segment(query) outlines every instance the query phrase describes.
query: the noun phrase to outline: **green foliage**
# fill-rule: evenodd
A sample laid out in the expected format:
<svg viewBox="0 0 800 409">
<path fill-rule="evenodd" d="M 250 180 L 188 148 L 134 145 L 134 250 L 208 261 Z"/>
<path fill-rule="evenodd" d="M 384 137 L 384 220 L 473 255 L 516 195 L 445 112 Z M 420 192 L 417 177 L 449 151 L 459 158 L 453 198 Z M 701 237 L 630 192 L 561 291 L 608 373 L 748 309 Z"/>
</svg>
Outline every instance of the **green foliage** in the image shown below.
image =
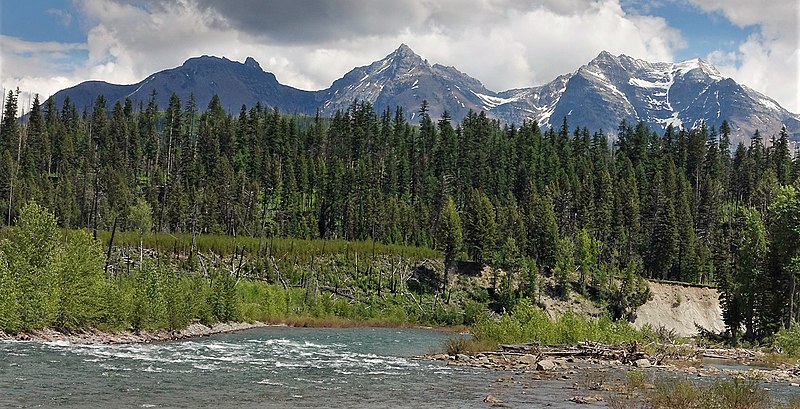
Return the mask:
<svg viewBox="0 0 800 409">
<path fill-rule="evenodd" d="M 20 314 L 20 300 L 21 295 L 16 277 L 10 268 L 4 251 L 0 251 L 0 329 L 14 332 L 18 330 L 22 325 Z M 4 242 L 3 247 L 9 245 Z"/>
<path fill-rule="evenodd" d="M 32 202 L 23 207 L 18 218 L 16 228 L 11 232 L 10 240 L 5 242 L 3 250 L 8 258 L 11 280 L 17 283 L 10 288 L 18 290 L 19 321 L 19 329 L 35 329 L 47 327 L 53 322 L 57 308 L 55 300 L 57 292 L 55 264 L 58 235 L 56 221 L 52 213 L 36 203 Z"/>
<path fill-rule="evenodd" d="M 631 321 L 635 320 L 635 313 L 638 307 L 642 305 L 651 299 L 652 295 L 646 281 L 638 274 L 642 269 L 640 260 L 632 260 L 622 272 L 622 276 L 618 284 L 612 290 L 608 298 L 608 308 L 611 315 L 615 320 L 621 319 Z"/>
<path fill-rule="evenodd" d="M 647 335 L 643 332 L 637 331 L 624 321 L 613 322 L 607 315 L 595 320 L 582 317 L 570 312 L 566 313 L 556 320 L 551 320 L 544 311 L 536 307 L 527 299 L 522 299 L 517 304 L 513 312 L 503 314 L 497 319 L 486 316 L 480 318 L 473 327 L 473 332 L 478 340 L 485 340 L 497 343 L 520 343 L 539 342 L 543 344 L 550 344 L 575 343 L 588 340 L 613 344 L 635 340 L 644 341 Z"/>
<path fill-rule="evenodd" d="M 239 314 L 237 305 L 236 284 L 236 278 L 224 271 L 218 270 L 212 275 L 211 291 L 210 289 L 209 302 L 213 316 L 217 320 L 222 322 L 235 321 L 239 318 Z"/>
<path fill-rule="evenodd" d="M 736 378 L 713 382 L 710 387 L 703 385 L 698 385 L 685 380 L 678 380 L 657 384 L 655 390 L 647 400 L 646 408 L 666 408 L 687 409 L 698 408 L 702 409 L 729 408 L 765 409 L 774 407 L 773 403 L 768 394 L 756 381 Z"/>
<path fill-rule="evenodd" d="M 159 267 L 149 262 L 147 262 L 134 272 L 129 279 L 133 281 L 134 290 L 133 305 L 133 314 L 131 318 L 131 324 L 134 329 L 159 329 L 168 328 L 166 291 L 167 284 L 165 281 L 166 272 Z"/>
<path fill-rule="evenodd" d="M 756 315 L 762 306 L 758 304 L 757 296 L 763 287 L 765 278 L 762 272 L 767 251 L 766 233 L 761 214 L 753 208 L 740 207 L 734 208 L 726 207 L 723 212 L 721 231 L 723 242 L 727 244 L 725 251 L 720 253 L 721 262 L 717 276 L 717 280 L 723 312 L 723 317 L 734 343 L 738 342 L 739 329 L 745 325 L 748 339 L 753 339 L 756 332 Z"/>
<path fill-rule="evenodd" d="M 152 209 L 149 203 L 141 197 L 136 199 L 134 204 L 129 207 L 127 212 L 128 226 L 131 230 L 137 232 L 141 238 L 142 237 L 150 233 L 153 227 Z"/>
<path fill-rule="evenodd" d="M 789 355 L 793 357 L 800 358 L 800 327 L 796 326 L 790 330 L 782 329 L 772 337 L 772 347 L 780 353 Z"/>
<path fill-rule="evenodd" d="M 568 238 L 564 238 L 559 241 L 555 267 L 553 270 L 555 279 L 558 286 L 558 292 L 562 299 L 568 299 L 572 286 L 573 277 L 576 270 L 575 261 L 575 247 L 573 241 Z"/>
<path fill-rule="evenodd" d="M 58 287 L 58 300 L 57 313 L 54 325 L 59 328 L 70 330 L 96 326 L 102 322 L 103 311 L 105 306 L 103 300 L 105 292 L 109 290 L 109 284 L 106 280 L 103 271 L 103 256 L 100 248 L 85 231 L 77 231 L 68 235 L 64 250 L 55 264 Z"/>
<path fill-rule="evenodd" d="M 563 125 L 543 132 L 534 121 L 509 127 L 473 111 L 456 125 L 447 114 L 435 123 L 424 106 L 418 123 L 409 123 L 403 110 L 376 112 L 368 102 L 355 102 L 330 118 L 285 115 L 265 106 L 243 107 L 238 116 L 228 114 L 217 96 L 208 101 L 181 101 L 175 94 L 162 114 L 153 97 L 143 109 L 134 109 L 132 100 L 110 103 L 101 95 L 88 115 L 66 100 L 58 115 L 52 99 L 33 107 L 26 123 L 4 114 L 0 130 L 0 206 L 5 224 L 17 223 L 3 248 L 9 271 L 0 270 L 2 326 L 18 330 L 53 325 L 69 327 L 96 320 L 117 329 L 135 324 L 175 328 L 190 319 L 213 320 L 220 316 L 268 314 L 255 302 L 235 312 L 220 294 L 232 292 L 204 281 L 166 274 L 177 266 L 196 272 L 198 253 L 244 258 L 246 277 L 278 283 L 277 271 L 288 284 L 302 286 L 300 297 L 309 306 L 285 305 L 286 312 L 320 315 L 339 310 L 342 314 L 376 316 L 376 311 L 344 306 L 340 298 L 327 298 L 298 267 L 344 255 L 349 265 L 338 265 L 319 281 L 334 285 L 353 282 L 365 296 L 403 293 L 401 279 L 376 266 L 378 259 L 437 260 L 444 254 L 445 265 L 451 268 L 463 245 L 474 261 L 496 264 L 516 262 L 500 280 L 490 301 L 511 309 L 519 296 L 539 297 L 543 276 L 555 275 L 565 297 L 571 287 L 600 299 L 610 297 L 615 316 L 627 316 L 646 294 L 627 268 L 636 263 L 636 275 L 695 283 L 725 283 L 725 313 L 731 327 L 744 321 L 749 337 L 763 338 L 800 319 L 797 307 L 798 244 L 796 194 L 785 186 L 798 178 L 799 160 L 792 163 L 785 129 L 766 146 L 758 132 L 730 156 L 730 126 L 669 129 L 659 136 L 642 124 L 621 123 L 613 150 L 603 133 Z M 114 245 L 146 248 L 177 257 L 174 264 L 163 266 L 159 279 L 121 267 L 102 285 L 93 286 L 84 294 L 71 287 L 62 296 L 57 288 L 69 239 L 61 245 L 51 215 L 39 217 L 43 207 L 55 210 L 61 227 L 90 228 L 107 244 L 114 221 L 120 223 Z M 396 300 L 381 306 L 385 314 L 416 320 L 456 322 L 463 318 L 465 299 L 449 304 L 446 299 L 412 303 Z M 726 208 L 754 206 L 765 220 L 767 248 L 762 264 L 760 240 L 748 256 L 726 218 Z M 137 278 L 158 284 L 151 296 L 164 298 L 164 307 L 134 306 L 138 294 L 146 294 Z M 93 299 L 98 287 L 103 289 L 103 307 L 98 318 L 94 301 L 85 310 L 75 309 L 81 299 Z M 203 290 L 198 303 L 175 295 L 191 287 Z M 8 93 L 3 112 L 17 112 L 17 92 Z M 507 238 L 513 238 L 519 255 L 508 258 Z M 87 257 L 75 262 L 81 267 L 97 263 Z M 291 304 L 297 295 L 288 290 L 283 296 Z M 626 271 L 618 281 L 611 276 L 618 270 Z M 42 207 L 25 208 L 33 199 Z"/>
<path fill-rule="evenodd" d="M 446 261 L 453 260 L 455 256 L 460 250 L 463 243 L 461 220 L 456 209 L 456 207 L 452 197 L 448 196 L 442 211 L 440 223 L 437 234 L 437 240 L 441 249 L 444 253 Z"/>
<path fill-rule="evenodd" d="M 575 247 L 575 258 L 577 261 L 577 267 L 579 275 L 578 282 L 580 294 L 587 294 L 587 285 L 591 282 L 595 287 L 602 288 L 606 283 L 600 272 L 599 262 L 602 251 L 602 243 L 598 240 L 590 236 L 586 229 L 582 229 L 578 232 Z"/>
<path fill-rule="evenodd" d="M 464 229 L 466 238 L 465 243 L 468 253 L 473 260 L 480 263 L 490 258 L 495 246 L 495 238 L 497 231 L 495 219 L 495 210 L 490 200 L 483 191 L 472 189 L 469 194 L 465 207 L 465 216 Z"/>
</svg>

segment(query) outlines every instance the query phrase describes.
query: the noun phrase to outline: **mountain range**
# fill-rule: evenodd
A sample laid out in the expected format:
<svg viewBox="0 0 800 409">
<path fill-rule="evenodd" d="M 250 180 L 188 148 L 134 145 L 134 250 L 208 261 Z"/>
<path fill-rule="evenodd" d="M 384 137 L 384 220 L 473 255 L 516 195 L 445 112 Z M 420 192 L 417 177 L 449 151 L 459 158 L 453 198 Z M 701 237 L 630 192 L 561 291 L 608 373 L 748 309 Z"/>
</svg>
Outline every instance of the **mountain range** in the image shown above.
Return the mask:
<svg viewBox="0 0 800 409">
<path fill-rule="evenodd" d="M 173 92 L 185 103 L 192 94 L 201 107 L 216 94 L 228 111 L 235 112 L 244 104 L 250 107 L 259 102 L 263 105 L 278 107 L 284 113 L 331 115 L 356 100 L 367 100 L 378 110 L 400 106 L 412 120 L 424 99 L 428 102 L 430 115 L 437 119 L 445 110 L 458 122 L 470 111 L 485 111 L 487 115 L 506 123 L 520 124 L 524 121 L 537 121 L 542 127 L 559 126 L 565 117 L 570 125 L 615 133 L 621 119 L 633 123 L 642 121 L 656 132 L 663 132 L 667 125 L 690 128 L 704 121 L 709 126 L 719 126 L 724 119 L 731 125 L 733 142 L 748 140 L 757 129 L 765 138 L 777 133 L 785 125 L 792 140 L 800 140 L 800 116 L 783 108 L 773 99 L 721 75 L 714 66 L 698 58 L 678 63 L 650 62 L 623 55 L 616 56 L 604 51 L 577 71 L 562 75 L 544 85 L 498 92 L 487 89 L 480 81 L 452 67 L 429 63 L 404 44 L 384 58 L 368 65 L 354 68 L 326 89 L 315 91 L 300 90 L 280 83 L 274 74 L 267 72 L 250 56 L 242 63 L 218 57 L 205 56 L 188 59 L 182 66 L 152 74 L 137 84 L 117 85 L 99 81 L 88 81 L 58 92 L 53 96 L 59 107 L 67 95 L 78 108 L 92 107 L 97 95 L 103 94 L 110 104 L 130 98 L 135 102 L 149 100 L 154 91 L 159 107 L 165 108 Z"/>
</svg>

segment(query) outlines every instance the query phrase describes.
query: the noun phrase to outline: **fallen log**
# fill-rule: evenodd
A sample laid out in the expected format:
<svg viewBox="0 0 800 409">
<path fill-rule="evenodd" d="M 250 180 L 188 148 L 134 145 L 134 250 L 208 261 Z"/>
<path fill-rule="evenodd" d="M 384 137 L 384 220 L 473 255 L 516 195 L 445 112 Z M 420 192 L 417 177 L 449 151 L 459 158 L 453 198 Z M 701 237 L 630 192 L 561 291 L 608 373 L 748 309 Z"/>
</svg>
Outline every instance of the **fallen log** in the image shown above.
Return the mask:
<svg viewBox="0 0 800 409">
<path fill-rule="evenodd" d="M 529 354 L 534 353 L 541 356 L 572 357 L 590 358 L 606 360 L 618 360 L 625 363 L 632 363 L 640 359 L 650 359 L 644 351 L 640 351 L 637 343 L 632 343 L 616 345 L 608 345 L 587 341 L 575 345 L 543 346 L 537 343 L 525 344 L 501 344 L 499 347 L 503 353 L 507 353 Z"/>
</svg>

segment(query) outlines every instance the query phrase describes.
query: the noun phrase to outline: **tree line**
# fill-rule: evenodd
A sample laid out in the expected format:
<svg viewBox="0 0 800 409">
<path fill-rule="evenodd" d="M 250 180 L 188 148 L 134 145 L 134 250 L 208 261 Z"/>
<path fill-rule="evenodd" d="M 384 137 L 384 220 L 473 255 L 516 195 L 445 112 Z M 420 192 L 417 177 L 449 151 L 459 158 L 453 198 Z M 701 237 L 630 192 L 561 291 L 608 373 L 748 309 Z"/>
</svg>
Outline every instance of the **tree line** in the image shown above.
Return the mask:
<svg viewBox="0 0 800 409">
<path fill-rule="evenodd" d="M 145 230 L 158 232 L 360 240 L 438 248 L 444 252 L 446 272 L 458 258 L 499 266 L 510 272 L 496 287 L 497 296 L 510 307 L 520 298 L 534 296 L 541 275 L 554 277 L 560 294 L 599 292 L 601 298 L 614 300 L 617 318 L 627 315 L 643 296 L 638 277 L 719 285 L 726 322 L 735 338 L 742 327 L 747 338 L 761 338 L 798 319 L 796 276 L 800 272 L 798 182 L 800 159 L 792 159 L 786 129 L 766 140 L 756 131 L 749 143 L 730 147 L 731 127 L 668 128 L 660 136 L 642 124 L 621 123 L 611 144 L 605 132 L 570 126 L 565 118 L 561 126 L 542 130 L 534 121 L 510 126 L 473 111 L 457 124 L 447 114 L 431 119 L 424 101 L 411 124 L 402 108 L 377 110 L 370 103 L 357 101 L 331 117 L 286 115 L 259 104 L 229 115 L 215 96 L 202 111 L 194 100 L 182 101 L 173 94 L 167 107 L 158 107 L 153 95 L 148 103 L 116 102 L 111 106 L 99 95 L 93 107 L 80 110 L 66 98 L 62 106 L 36 98 L 25 121 L 15 118 L 17 95 L 9 91 L 0 128 L 0 207 L 5 225 L 17 219 L 25 203 L 36 201 L 54 212 L 61 227 L 97 230 Z M 143 212 L 151 215 L 152 225 L 141 226 Z"/>
</svg>

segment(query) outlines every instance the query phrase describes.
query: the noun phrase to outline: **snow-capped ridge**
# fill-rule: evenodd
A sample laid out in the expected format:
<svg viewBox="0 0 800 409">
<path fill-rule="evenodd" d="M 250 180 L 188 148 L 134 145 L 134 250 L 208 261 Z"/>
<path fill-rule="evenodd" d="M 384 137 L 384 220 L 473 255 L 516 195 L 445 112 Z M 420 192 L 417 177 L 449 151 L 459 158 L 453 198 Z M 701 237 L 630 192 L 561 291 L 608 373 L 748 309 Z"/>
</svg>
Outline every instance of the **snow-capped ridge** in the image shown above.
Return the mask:
<svg viewBox="0 0 800 409">
<path fill-rule="evenodd" d="M 699 58 L 678 62 L 651 62 L 622 54 L 616 56 L 604 50 L 584 65 L 549 82 L 535 87 L 517 88 L 498 92 L 488 89 L 478 80 L 452 66 L 430 63 L 404 43 L 373 63 L 353 68 L 322 91 L 305 91 L 280 84 L 272 73 L 264 71 L 254 58 L 249 57 L 243 62 L 232 61 L 224 57 L 205 56 L 190 58 L 182 66 L 156 73 L 136 84 L 113 85 L 93 80 L 55 94 L 57 106 L 68 96 L 80 108 L 93 106 L 95 95 L 104 94 L 110 103 L 129 98 L 144 101 L 155 91 L 159 107 L 167 106 L 173 91 L 185 102 L 193 95 L 200 105 L 217 93 L 225 107 L 252 106 L 256 103 L 278 107 L 283 112 L 314 115 L 317 111 L 327 116 L 348 108 L 355 101 L 368 101 L 379 111 L 401 107 L 409 119 L 417 112 L 423 100 L 428 101 L 430 117 L 437 118 L 446 110 L 457 123 L 471 111 L 485 111 L 488 116 L 501 122 L 519 125 L 526 121 L 535 122 L 544 127 L 559 126 L 566 116 L 570 125 L 614 132 L 622 120 L 632 123 L 642 121 L 657 133 L 670 125 L 677 127 L 688 126 L 704 121 L 710 127 L 727 120 L 736 133 L 732 139 L 747 140 L 757 128 L 765 136 L 777 133 L 784 124 L 794 140 L 800 140 L 800 116 L 790 113 L 772 99 L 721 75 L 713 65 Z"/>
</svg>

